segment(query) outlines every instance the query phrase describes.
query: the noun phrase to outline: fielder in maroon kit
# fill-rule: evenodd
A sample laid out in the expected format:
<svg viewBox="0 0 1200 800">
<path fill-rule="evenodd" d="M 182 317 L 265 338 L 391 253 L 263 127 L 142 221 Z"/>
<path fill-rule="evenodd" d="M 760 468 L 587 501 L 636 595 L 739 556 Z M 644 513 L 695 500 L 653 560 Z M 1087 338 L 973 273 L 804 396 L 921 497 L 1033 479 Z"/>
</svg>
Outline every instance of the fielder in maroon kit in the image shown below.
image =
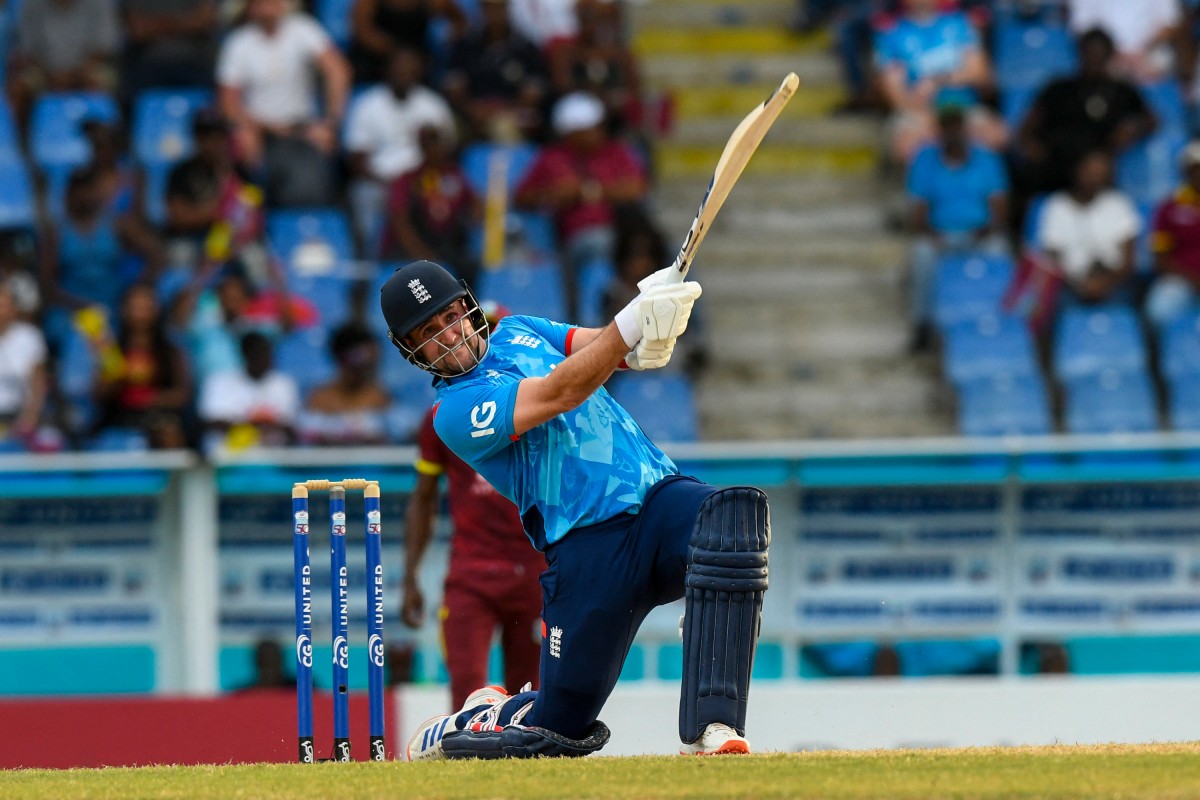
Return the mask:
<svg viewBox="0 0 1200 800">
<path fill-rule="evenodd" d="M 405 516 L 405 572 L 403 590 L 402 619 L 408 627 L 419 628 L 424 617 L 424 598 L 417 581 L 421 561 L 432 534 L 441 475 L 448 477 L 449 508 L 454 528 L 440 616 L 443 642 L 454 708 L 461 707 L 470 693 L 487 683 L 490 645 L 497 626 L 504 656 L 506 686 L 538 685 L 541 644 L 540 620 L 542 597 L 538 576 L 546 567 L 544 557 L 529 543 L 515 505 L 497 492 L 489 483 L 453 453 L 434 432 L 432 409 L 425 417 L 418 438 L 417 482 Z"/>
</svg>

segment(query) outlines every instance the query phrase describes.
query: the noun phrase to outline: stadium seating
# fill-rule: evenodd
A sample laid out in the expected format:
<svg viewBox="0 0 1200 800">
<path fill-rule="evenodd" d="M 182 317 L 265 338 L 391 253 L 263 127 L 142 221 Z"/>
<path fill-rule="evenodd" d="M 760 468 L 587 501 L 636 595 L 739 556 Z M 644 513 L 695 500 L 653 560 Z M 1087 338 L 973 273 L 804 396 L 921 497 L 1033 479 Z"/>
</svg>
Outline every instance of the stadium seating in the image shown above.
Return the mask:
<svg viewBox="0 0 1200 800">
<path fill-rule="evenodd" d="M 976 320 L 958 324 L 944 331 L 944 372 L 953 383 L 958 384 L 991 376 L 1004 375 L 1027 377 L 1037 374 L 1038 368 L 1033 341 L 1026 323 L 1023 319 L 1009 315 L 987 315 Z"/>
<path fill-rule="evenodd" d="M 140 94 L 134 102 L 131 146 L 136 160 L 145 166 L 170 165 L 190 154 L 193 145 L 191 121 L 195 111 L 212 105 L 213 95 L 211 91 L 200 89 L 188 90 L 151 90 Z"/>
<path fill-rule="evenodd" d="M 1107 369 L 1073 378 L 1065 383 L 1066 399 L 1065 422 L 1066 430 L 1071 433 L 1096 434 L 1148 432 L 1158 430 L 1157 407 L 1152 386 L 1146 373 Z"/>
<path fill-rule="evenodd" d="M 1076 46 L 1069 30 L 1061 26 L 1036 22 L 1031 24 L 1020 20 L 1000 18 L 994 26 L 995 74 L 1002 93 L 1014 88 L 1025 89 L 1038 88 L 1054 78 L 1073 72 L 1076 68 Z"/>
<path fill-rule="evenodd" d="M 36 202 L 31 178 L 24 162 L 18 158 L 0 155 L 0 229 L 28 229 L 34 226 L 36 218 Z"/>
<path fill-rule="evenodd" d="M 960 434 L 971 436 L 1041 435 L 1051 433 L 1053 429 L 1046 390 L 1040 376 L 1036 374 L 1020 375 L 1000 374 L 993 376 L 980 376 L 958 385 L 958 416 Z"/>
<path fill-rule="evenodd" d="M 1106 370 L 1128 373 L 1144 374 L 1147 366 L 1146 348 L 1139 321 L 1134 311 L 1126 306 L 1108 305 L 1099 307 L 1069 307 L 1062 312 L 1056 333 L 1053 362 L 1057 378 L 1065 383 L 1086 377 L 1093 377 Z"/>
<path fill-rule="evenodd" d="M 22 157 L 21 153 L 19 132 L 7 100 L 0 98 L 0 160 Z M 0 13 L 0 19 L 4 15 Z"/>
<path fill-rule="evenodd" d="M 1187 133 L 1182 130 L 1162 129 L 1124 151 L 1117 159 L 1115 167 L 1115 184 L 1140 206 L 1156 207 L 1173 192 L 1179 181 L 1178 155 L 1187 144 Z"/>
<path fill-rule="evenodd" d="M 587 327 L 600 327 L 606 324 L 603 302 L 604 291 L 616 276 L 616 268 L 609 259 L 595 259 L 584 264 L 581 268 L 578 276 L 577 299 L 577 314 L 574 323 Z"/>
<path fill-rule="evenodd" d="M 90 146 L 81 128 L 85 122 L 94 119 L 113 123 L 121 118 L 115 99 L 105 94 L 85 92 L 46 93 L 39 97 L 33 108 L 29 136 L 32 160 L 39 169 L 71 168 L 85 164 L 90 159 Z"/>
<path fill-rule="evenodd" d="M 1011 130 L 1018 130 L 1032 106 L 1040 90 L 1039 86 L 1012 86 L 1004 89 L 1000 97 L 1000 109 L 1004 120 Z"/>
<path fill-rule="evenodd" d="M 658 442 L 688 442 L 696 440 L 698 427 L 696 407 L 693 388 L 686 376 L 675 374 L 664 375 L 648 372 L 637 374 L 619 374 L 611 383 L 609 389 L 614 399 L 625 408 L 650 439 Z"/>
<path fill-rule="evenodd" d="M 315 15 L 329 35 L 344 53 L 348 48 L 351 40 L 352 26 L 351 17 L 354 0 L 316 0 L 315 7 Z"/>
<path fill-rule="evenodd" d="M 349 293 L 355 277 L 354 245 L 350 226 L 343 212 L 332 208 L 277 210 L 267 214 L 267 238 L 271 248 L 284 267 L 289 289 L 313 304 L 320 313 L 321 323 L 327 330 L 343 322 L 350 313 Z"/>
<path fill-rule="evenodd" d="M 1168 78 L 1158 82 L 1139 86 L 1145 100 L 1149 104 L 1157 118 L 1159 131 L 1184 132 L 1189 127 L 1187 117 L 1187 108 L 1183 90 L 1178 81 L 1173 78 Z"/>
<path fill-rule="evenodd" d="M 509 263 L 496 270 L 482 270 L 477 280 L 476 292 L 480 301 L 491 300 L 505 306 L 514 314 L 525 314 L 561 320 L 566 316 L 565 294 L 561 274 L 556 263 L 548 262 L 540 264 Z"/>
<path fill-rule="evenodd" d="M 1163 330 L 1159 358 L 1160 370 L 1165 377 L 1172 380 L 1185 378 L 1200 377 L 1200 312 L 1191 312 L 1174 321 Z"/>
<path fill-rule="evenodd" d="M 277 339 L 274 346 L 274 366 L 280 371 L 290 375 L 296 380 L 303 399 L 315 387 L 333 378 L 336 371 L 333 361 L 328 349 L 328 331 L 319 327 L 313 327 L 296 331 Z"/>
<path fill-rule="evenodd" d="M 527 173 L 537 154 L 537 147 L 531 144 L 500 145 L 487 143 L 475 143 L 465 147 L 460 159 L 461 166 L 472 189 L 481 197 L 486 196 L 491 158 L 494 154 L 506 153 L 508 157 L 507 181 L 508 191 L 510 198 L 516 186 Z"/>
<path fill-rule="evenodd" d="M 999 312 L 1005 294 L 1013 278 L 1014 268 L 1011 259 L 972 253 L 951 253 L 942 257 L 938 264 L 934 295 L 934 318 L 940 328 L 944 329 L 957 324 Z"/>
<path fill-rule="evenodd" d="M 1168 382 L 1170 428 L 1177 431 L 1200 431 L 1200 372 L 1173 378 Z"/>
</svg>

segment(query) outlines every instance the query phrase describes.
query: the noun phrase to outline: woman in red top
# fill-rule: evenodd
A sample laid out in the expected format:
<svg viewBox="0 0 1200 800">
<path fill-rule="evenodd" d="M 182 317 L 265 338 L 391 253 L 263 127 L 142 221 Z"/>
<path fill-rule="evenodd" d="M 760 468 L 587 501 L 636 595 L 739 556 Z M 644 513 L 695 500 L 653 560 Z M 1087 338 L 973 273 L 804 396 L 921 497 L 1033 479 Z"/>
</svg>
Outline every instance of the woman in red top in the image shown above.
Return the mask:
<svg viewBox="0 0 1200 800">
<path fill-rule="evenodd" d="M 131 286 L 122 298 L 116 342 L 122 356 L 123 368 L 114 373 L 100 372 L 97 378 L 96 394 L 100 411 L 99 428 L 128 428 L 142 430 L 152 448 L 174 448 L 186 446 L 183 417 L 191 392 L 191 383 L 184 355 L 167 337 L 153 284 L 140 282 Z"/>
</svg>

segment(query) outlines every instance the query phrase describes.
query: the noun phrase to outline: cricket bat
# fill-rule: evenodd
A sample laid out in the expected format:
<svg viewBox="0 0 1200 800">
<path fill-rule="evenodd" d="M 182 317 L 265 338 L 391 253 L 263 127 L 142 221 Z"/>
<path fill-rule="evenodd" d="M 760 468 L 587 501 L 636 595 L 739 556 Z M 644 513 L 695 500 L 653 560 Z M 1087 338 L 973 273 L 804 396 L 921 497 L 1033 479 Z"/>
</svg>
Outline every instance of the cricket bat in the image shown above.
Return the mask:
<svg viewBox="0 0 1200 800">
<path fill-rule="evenodd" d="M 680 283 L 685 279 L 698 249 L 712 223 L 741 174 L 768 131 L 779 116 L 798 87 L 799 79 L 795 73 L 789 73 L 778 88 L 765 101 L 750 112 L 737 126 L 728 140 L 718 162 L 712 179 L 674 263 Z"/>
</svg>

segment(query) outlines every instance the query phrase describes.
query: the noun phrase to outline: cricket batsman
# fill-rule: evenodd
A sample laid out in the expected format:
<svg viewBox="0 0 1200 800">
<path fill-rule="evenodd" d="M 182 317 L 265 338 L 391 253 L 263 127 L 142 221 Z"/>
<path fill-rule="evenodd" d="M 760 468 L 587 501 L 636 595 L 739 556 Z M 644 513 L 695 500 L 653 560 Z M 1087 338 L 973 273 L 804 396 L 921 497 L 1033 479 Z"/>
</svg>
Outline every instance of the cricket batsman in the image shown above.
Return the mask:
<svg viewBox="0 0 1200 800">
<path fill-rule="evenodd" d="M 749 753 L 745 724 L 751 670 L 768 576 L 769 513 L 766 494 L 753 487 L 717 488 L 683 475 L 602 387 L 616 369 L 646 370 L 666 366 L 702 289 L 696 282 L 679 282 L 671 266 L 641 281 L 639 294 L 606 327 L 591 329 L 528 316 L 506 316 L 492 333 L 471 289 L 436 263 L 417 261 L 398 269 L 382 288 L 380 302 L 391 340 L 410 363 L 436 376 L 435 430 L 446 445 L 518 507 L 525 532 L 549 565 L 541 576 L 543 632 L 539 690 L 510 694 L 491 686 L 474 691 L 459 711 L 430 719 L 418 729 L 407 747 L 410 759 L 582 756 L 602 749 L 611 734 L 598 716 L 614 687 L 639 626 L 652 608 L 685 597 L 683 676 L 679 712 L 680 753 L 700 755 Z"/>
</svg>

